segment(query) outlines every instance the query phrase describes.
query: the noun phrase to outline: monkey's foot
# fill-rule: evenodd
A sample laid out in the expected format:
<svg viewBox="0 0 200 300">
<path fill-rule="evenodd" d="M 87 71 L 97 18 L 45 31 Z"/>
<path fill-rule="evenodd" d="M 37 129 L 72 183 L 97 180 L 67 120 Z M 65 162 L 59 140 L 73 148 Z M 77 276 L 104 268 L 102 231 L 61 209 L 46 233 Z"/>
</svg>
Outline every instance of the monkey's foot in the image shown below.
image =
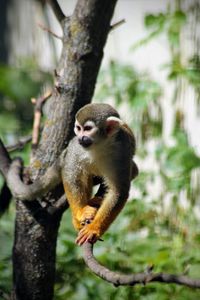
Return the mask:
<svg viewBox="0 0 200 300">
<path fill-rule="evenodd" d="M 91 223 L 93 220 L 97 212 L 98 208 L 88 205 L 84 207 L 81 211 L 81 215 L 79 217 L 80 222 L 81 226 L 84 226 Z"/>
<path fill-rule="evenodd" d="M 94 224 L 89 224 L 85 226 L 79 231 L 78 236 L 76 240 L 76 244 L 78 244 L 80 246 L 85 243 L 87 242 L 94 243 L 99 239 L 100 235 L 99 230 L 95 229 L 93 225 Z"/>
</svg>

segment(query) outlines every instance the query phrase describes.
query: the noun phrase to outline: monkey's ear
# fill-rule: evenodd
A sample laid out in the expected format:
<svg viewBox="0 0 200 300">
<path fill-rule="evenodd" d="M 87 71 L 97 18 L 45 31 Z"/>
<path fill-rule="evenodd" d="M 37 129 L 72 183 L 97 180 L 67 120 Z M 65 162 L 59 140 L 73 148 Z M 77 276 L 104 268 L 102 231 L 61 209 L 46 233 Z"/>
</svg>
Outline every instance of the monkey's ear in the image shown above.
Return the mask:
<svg viewBox="0 0 200 300">
<path fill-rule="evenodd" d="M 106 131 L 108 135 L 112 135 L 116 133 L 121 125 L 123 125 L 123 121 L 120 119 L 116 117 L 112 116 L 110 118 L 109 116 L 106 120 Z"/>
</svg>

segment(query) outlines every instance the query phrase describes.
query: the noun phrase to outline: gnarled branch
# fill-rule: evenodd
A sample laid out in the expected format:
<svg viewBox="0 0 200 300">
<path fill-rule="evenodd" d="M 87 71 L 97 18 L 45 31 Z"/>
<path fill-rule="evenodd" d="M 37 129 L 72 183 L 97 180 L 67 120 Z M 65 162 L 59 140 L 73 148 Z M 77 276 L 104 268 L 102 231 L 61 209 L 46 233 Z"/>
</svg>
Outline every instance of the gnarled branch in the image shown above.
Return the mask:
<svg viewBox="0 0 200 300">
<path fill-rule="evenodd" d="M 146 272 L 128 275 L 112 271 L 100 264 L 95 258 L 93 254 L 93 245 L 89 243 L 85 243 L 82 247 L 83 251 L 83 258 L 87 266 L 98 276 L 106 281 L 110 282 L 116 286 L 123 285 L 128 285 L 132 286 L 136 284 L 146 284 L 151 282 L 172 283 L 183 285 L 193 288 L 200 288 L 200 279 L 192 279 L 186 276 L 180 275 L 160 273 L 154 273 L 150 270 Z"/>
<path fill-rule="evenodd" d="M 19 200 L 31 201 L 38 197 L 43 195 L 50 190 L 51 190 L 61 182 L 61 175 L 59 159 L 55 161 L 55 162 L 52 166 L 48 168 L 45 174 L 36 180 L 32 184 L 28 185 L 23 182 L 21 178 L 21 175 L 23 167 L 23 163 L 21 159 L 17 158 L 11 161 L 10 157 L 3 143 L 0 138 L 0 171 L 3 175 L 6 180 L 7 184 L 11 191 L 13 196 Z"/>
<path fill-rule="evenodd" d="M 14 197 L 21 201 L 25 200 L 26 201 L 32 201 L 36 199 L 38 197 L 43 195 L 50 190 L 51 190 L 61 182 L 61 177 L 60 166 L 57 160 L 52 166 L 48 168 L 45 174 L 39 178 L 35 180 L 32 184 L 28 185 L 24 184 L 20 177 L 22 170 L 23 164 L 21 158 L 17 158 L 12 161 L 12 162 L 6 177 L 7 183 Z"/>
</svg>

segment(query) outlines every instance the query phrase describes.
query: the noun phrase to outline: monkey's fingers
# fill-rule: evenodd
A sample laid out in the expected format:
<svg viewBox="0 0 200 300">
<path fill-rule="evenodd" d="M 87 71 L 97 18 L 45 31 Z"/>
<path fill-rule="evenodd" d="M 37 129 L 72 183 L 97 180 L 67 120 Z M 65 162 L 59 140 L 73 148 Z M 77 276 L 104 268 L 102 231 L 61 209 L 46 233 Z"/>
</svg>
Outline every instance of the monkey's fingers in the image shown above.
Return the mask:
<svg viewBox="0 0 200 300">
<path fill-rule="evenodd" d="M 95 242 L 94 237 L 94 235 L 92 234 L 88 235 L 90 236 L 84 235 L 79 237 L 79 235 L 76 240 L 76 244 L 78 244 L 80 246 L 85 243 L 88 242 L 93 243 Z"/>
<path fill-rule="evenodd" d="M 83 228 L 79 233 L 77 238 L 75 242 L 80 246 L 85 243 L 87 242 L 94 243 L 98 240 L 98 235 L 93 232 L 91 232 L 87 231 L 87 228 Z"/>
</svg>

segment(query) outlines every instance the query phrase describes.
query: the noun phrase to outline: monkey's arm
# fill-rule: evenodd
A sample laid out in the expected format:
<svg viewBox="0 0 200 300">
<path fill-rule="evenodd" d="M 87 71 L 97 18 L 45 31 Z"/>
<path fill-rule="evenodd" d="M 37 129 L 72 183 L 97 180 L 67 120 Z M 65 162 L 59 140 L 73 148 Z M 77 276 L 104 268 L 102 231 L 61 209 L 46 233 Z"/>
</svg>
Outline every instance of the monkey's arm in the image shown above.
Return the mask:
<svg viewBox="0 0 200 300">
<path fill-rule="evenodd" d="M 103 192 L 104 197 L 102 200 L 102 204 L 96 213 L 95 217 L 91 224 L 86 225 L 80 231 L 76 240 L 76 243 L 80 245 L 88 241 L 93 242 L 93 243 L 97 241 L 101 235 L 105 232 L 115 219 L 124 206 L 128 197 L 130 185 L 130 181 L 135 178 L 138 174 L 138 168 L 135 162 L 132 161 L 130 172 L 125 172 L 119 172 L 119 173 L 114 183 L 108 183 L 109 189 L 104 185 L 103 188 L 104 194 Z M 121 174 L 124 174 L 123 179 Z M 128 171 L 128 165 L 127 168 Z"/>
<path fill-rule="evenodd" d="M 72 213 L 72 221 L 74 226 L 76 230 L 82 229 L 85 224 L 89 224 L 94 219 L 97 212 L 102 202 L 103 198 L 106 188 L 102 182 L 102 178 L 95 178 L 95 181 L 88 178 L 88 181 L 86 185 L 86 189 L 82 181 L 77 179 L 76 185 L 72 182 L 68 183 L 68 173 L 62 172 L 62 179 L 66 197 L 70 206 Z M 99 188 L 97 192 L 93 198 L 91 198 L 92 190 L 93 185 L 101 183 Z"/>
<path fill-rule="evenodd" d="M 48 191 L 51 190 L 57 185 L 61 182 L 61 168 L 58 160 L 52 166 L 48 168 L 45 174 L 31 184 L 29 185 L 24 184 L 22 180 L 21 179 L 21 174 L 23 166 L 22 163 L 21 159 L 14 159 L 12 162 L 7 175 L 7 184 L 11 191 L 13 196 L 19 200 L 23 200 L 30 201 L 34 200 L 37 197 L 41 196 Z"/>
</svg>

